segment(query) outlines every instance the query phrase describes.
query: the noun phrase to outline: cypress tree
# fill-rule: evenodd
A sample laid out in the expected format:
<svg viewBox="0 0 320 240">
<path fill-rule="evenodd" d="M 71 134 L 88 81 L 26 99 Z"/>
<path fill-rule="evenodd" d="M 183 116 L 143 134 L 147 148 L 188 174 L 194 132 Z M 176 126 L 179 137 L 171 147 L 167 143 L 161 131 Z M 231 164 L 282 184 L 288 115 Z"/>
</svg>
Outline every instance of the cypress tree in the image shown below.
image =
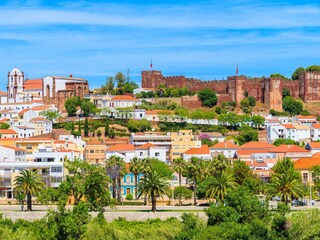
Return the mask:
<svg viewBox="0 0 320 240">
<path fill-rule="evenodd" d="M 79 118 L 78 125 L 78 133 L 80 137 L 81 135 L 81 122 Z"/>
<path fill-rule="evenodd" d="M 107 118 L 105 121 L 105 130 L 104 135 L 106 138 L 109 134 L 109 123 Z"/>
<path fill-rule="evenodd" d="M 86 117 L 84 125 L 84 135 L 86 138 L 87 136 L 88 138 L 89 130 L 88 118 Z"/>
</svg>

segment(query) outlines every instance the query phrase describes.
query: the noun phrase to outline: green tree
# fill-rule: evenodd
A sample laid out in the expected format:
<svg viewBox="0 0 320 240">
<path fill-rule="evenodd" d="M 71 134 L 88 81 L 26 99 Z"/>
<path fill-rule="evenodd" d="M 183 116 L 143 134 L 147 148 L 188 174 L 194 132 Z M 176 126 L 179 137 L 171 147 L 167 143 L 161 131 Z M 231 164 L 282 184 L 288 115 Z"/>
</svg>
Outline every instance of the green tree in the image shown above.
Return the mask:
<svg viewBox="0 0 320 240">
<path fill-rule="evenodd" d="M 113 155 L 108 159 L 106 161 L 107 172 L 110 177 L 112 178 L 113 188 L 113 197 L 118 199 L 118 201 L 121 201 L 121 180 L 125 174 L 126 172 L 125 163 L 123 159 L 121 157 Z M 115 196 L 116 194 L 117 196 L 117 197 Z"/>
<path fill-rule="evenodd" d="M 96 105 L 89 100 L 87 99 L 82 101 L 80 106 L 84 116 L 87 117 L 91 114 L 94 114 L 96 111 Z"/>
<path fill-rule="evenodd" d="M 292 115 L 296 115 L 300 114 L 303 109 L 303 106 L 301 102 L 294 99 L 293 97 L 288 96 L 284 98 L 283 99 L 282 105 L 284 110 Z"/>
<path fill-rule="evenodd" d="M 286 157 L 281 160 L 280 159 L 272 169 L 273 171 L 271 175 L 270 182 L 268 185 L 268 193 L 269 197 L 277 196 L 281 196 L 281 201 L 288 203 L 289 202 L 291 203 L 292 199 L 295 198 L 303 197 L 305 190 L 304 186 L 301 181 L 301 177 L 300 173 L 295 170 L 293 161 L 289 158 Z"/>
<path fill-rule="evenodd" d="M 311 170 L 312 172 L 313 179 L 315 191 L 316 190 L 319 194 L 320 190 L 320 166 L 312 166 Z"/>
<path fill-rule="evenodd" d="M 272 75 L 271 73 L 270 78 L 279 79 L 286 80 L 287 78 L 281 74 L 277 73 L 273 74 Z"/>
<path fill-rule="evenodd" d="M 242 126 L 239 130 L 239 134 L 236 138 L 236 142 L 237 141 L 239 145 L 243 145 L 245 143 L 252 141 L 258 141 L 258 131 L 246 125 L 244 126 Z"/>
<path fill-rule="evenodd" d="M 257 129 L 264 124 L 265 118 L 261 116 L 257 115 L 254 116 L 253 117 L 252 115 L 251 120 L 253 124 Z"/>
<path fill-rule="evenodd" d="M 247 98 L 249 102 L 249 106 L 254 107 L 256 104 L 256 99 L 252 96 L 248 96 Z"/>
<path fill-rule="evenodd" d="M 276 139 L 273 143 L 273 145 L 277 146 L 284 145 L 298 145 L 298 143 L 291 139 L 280 138 Z"/>
<path fill-rule="evenodd" d="M 37 198 L 37 202 L 47 205 L 51 203 L 52 204 L 54 204 L 58 202 L 59 198 L 59 193 L 58 189 L 51 187 L 45 187 L 40 193 Z"/>
<path fill-rule="evenodd" d="M 44 111 L 39 114 L 42 116 L 43 116 L 47 119 L 54 122 L 55 121 L 61 117 L 60 113 L 58 111 L 48 110 L 46 111 Z"/>
<path fill-rule="evenodd" d="M 87 137 L 88 137 L 89 133 L 89 126 L 88 119 L 86 116 L 84 124 L 84 136 Z"/>
<path fill-rule="evenodd" d="M 202 104 L 202 106 L 206 107 L 210 107 L 210 108 L 216 105 L 218 100 L 216 93 L 211 89 L 204 89 L 200 91 L 199 90 L 198 97 Z"/>
<path fill-rule="evenodd" d="M 217 174 L 213 176 L 213 180 L 209 185 L 207 190 L 206 195 L 209 199 L 215 199 L 221 203 L 224 203 L 225 197 L 227 194 L 227 192 L 236 188 L 236 183 L 232 174 L 225 171 L 221 171 L 223 172 Z"/>
<path fill-rule="evenodd" d="M 81 101 L 79 97 L 73 96 L 75 97 L 71 97 L 66 100 L 64 105 L 66 110 L 67 110 L 68 114 L 68 116 L 75 116 L 77 111 L 77 107 L 81 105 Z"/>
<path fill-rule="evenodd" d="M 109 132 L 109 122 L 107 118 L 105 120 L 104 135 L 106 138 L 108 136 Z"/>
<path fill-rule="evenodd" d="M 138 197 L 138 177 L 141 172 L 142 174 L 142 160 L 137 158 L 138 157 L 135 157 L 130 160 L 130 172 L 134 174 L 135 188 L 135 198 L 137 201 Z"/>
<path fill-rule="evenodd" d="M 0 125 L 0 129 L 9 129 L 10 128 L 10 124 L 6 123 L 1 123 Z"/>
<path fill-rule="evenodd" d="M 160 174 L 153 170 L 150 171 L 145 173 L 140 182 L 139 183 L 139 193 L 138 197 L 140 197 L 144 195 L 150 198 L 151 200 L 152 205 L 152 209 L 151 209 L 154 213 L 156 210 L 156 201 L 157 197 L 159 197 L 163 195 L 169 195 L 171 191 L 170 188 L 169 184 Z"/>
<path fill-rule="evenodd" d="M 130 201 L 133 200 L 133 195 L 129 193 L 130 194 L 126 194 L 126 200 Z"/>
<path fill-rule="evenodd" d="M 150 158 L 152 159 L 147 160 L 147 164 L 149 164 L 150 168 L 150 170 L 156 171 L 160 176 L 160 177 L 170 180 L 168 179 L 172 179 L 172 176 L 173 172 L 169 165 L 164 162 L 159 160 L 160 159 L 154 158 Z"/>
<path fill-rule="evenodd" d="M 96 165 L 90 165 L 89 163 L 77 160 L 72 161 L 65 161 L 65 166 L 69 173 L 66 177 L 66 181 L 63 182 L 59 185 L 60 199 L 65 205 L 65 203 L 68 197 L 72 196 L 76 205 L 84 201 L 88 207 L 90 211 L 102 211 L 104 207 L 108 205 L 110 201 L 109 187 L 109 179 L 106 174 L 104 169 L 100 166 Z"/>
<path fill-rule="evenodd" d="M 174 192 L 174 197 L 175 199 L 179 199 L 179 204 L 181 207 L 181 199 L 191 199 L 192 197 L 192 191 L 183 186 L 177 186 L 179 187 L 175 187 Z"/>
<path fill-rule="evenodd" d="M 299 76 L 300 73 L 303 72 L 304 72 L 304 68 L 302 67 L 298 67 L 293 73 L 291 77 L 293 81 L 294 80 L 298 80 Z"/>
<path fill-rule="evenodd" d="M 284 98 L 291 95 L 290 89 L 286 88 L 283 88 L 282 93 L 282 98 Z"/>
<path fill-rule="evenodd" d="M 182 158 L 176 158 L 178 159 L 173 159 L 173 163 L 172 168 L 173 166 L 173 171 L 174 171 L 178 174 L 179 180 L 179 185 L 181 188 L 181 184 L 182 174 L 185 170 L 186 165 L 186 161 Z"/>
<path fill-rule="evenodd" d="M 312 65 L 307 67 L 306 66 L 305 71 L 310 72 L 320 72 L 320 66 L 318 65 Z"/>
<path fill-rule="evenodd" d="M 251 108 L 250 103 L 248 99 L 249 98 L 244 98 L 246 99 L 241 100 L 240 105 L 240 107 L 244 113 L 251 113 Z"/>
<path fill-rule="evenodd" d="M 44 183 L 41 176 L 36 172 L 32 170 L 22 170 L 18 176 L 16 177 L 14 181 L 15 189 L 14 189 L 16 193 L 25 193 L 27 197 L 27 211 L 32 211 L 32 195 L 37 194 L 43 189 L 44 185 Z"/>
<path fill-rule="evenodd" d="M 189 178 L 192 179 L 193 185 L 194 201 L 194 205 L 198 204 L 197 203 L 196 199 L 197 185 L 197 179 L 203 172 L 202 173 L 203 169 L 201 167 L 201 162 L 204 161 L 197 157 L 191 157 L 191 159 L 187 162 L 186 167 L 186 173 Z"/>
</svg>

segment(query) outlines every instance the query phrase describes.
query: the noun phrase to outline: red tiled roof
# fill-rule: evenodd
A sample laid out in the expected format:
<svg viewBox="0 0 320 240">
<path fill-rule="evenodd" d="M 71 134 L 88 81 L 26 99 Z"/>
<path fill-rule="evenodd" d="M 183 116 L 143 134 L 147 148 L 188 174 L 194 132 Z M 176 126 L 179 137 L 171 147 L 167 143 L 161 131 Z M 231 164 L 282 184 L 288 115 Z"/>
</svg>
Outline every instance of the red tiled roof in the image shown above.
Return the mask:
<svg viewBox="0 0 320 240">
<path fill-rule="evenodd" d="M 135 149 L 134 150 L 134 145 L 132 144 L 116 144 L 114 145 L 108 149 L 107 148 L 107 152 L 111 152 L 124 151 L 134 151 Z"/>
<path fill-rule="evenodd" d="M 0 123 L 4 123 L 10 121 L 10 119 L 8 118 L 4 118 L 0 120 Z"/>
<path fill-rule="evenodd" d="M 269 151 L 272 152 L 279 153 L 296 152 L 309 152 L 309 151 L 296 145 L 281 145 Z"/>
<path fill-rule="evenodd" d="M 146 144 L 136 147 L 136 149 L 149 149 L 151 147 L 157 146 L 151 143 L 146 143 Z"/>
<path fill-rule="evenodd" d="M 267 142 L 249 142 L 244 144 L 240 147 L 243 149 L 271 149 L 275 147 L 274 145 L 270 144 Z"/>
<path fill-rule="evenodd" d="M 294 124 L 282 124 L 282 126 L 283 126 L 287 129 L 294 129 L 296 128 L 292 125 Z"/>
<path fill-rule="evenodd" d="M 253 161 L 254 162 L 249 161 L 245 161 L 246 164 L 251 167 L 267 167 L 267 164 L 265 162 L 261 162 Z"/>
<path fill-rule="evenodd" d="M 311 156 L 314 158 L 320 158 L 320 152 L 318 152 L 314 154 Z"/>
<path fill-rule="evenodd" d="M 43 80 L 41 79 L 35 79 L 31 80 L 26 80 L 24 83 L 24 87 L 26 90 L 30 90 L 41 89 L 43 88 Z"/>
<path fill-rule="evenodd" d="M 316 119 L 316 117 L 311 115 L 305 116 L 301 115 L 297 115 L 297 118 L 300 119 Z"/>
<path fill-rule="evenodd" d="M 191 148 L 184 153 L 189 155 L 193 154 L 197 155 L 206 154 L 210 154 L 210 151 L 208 145 L 202 145 L 201 148 Z"/>
<path fill-rule="evenodd" d="M 230 142 L 220 142 L 211 147 L 211 149 L 235 149 L 239 148 L 238 146 Z"/>
<path fill-rule="evenodd" d="M 0 129 L 0 134 L 17 134 L 17 132 L 15 130 L 11 129 Z"/>
<path fill-rule="evenodd" d="M 92 140 L 86 143 L 86 145 L 105 145 L 103 143 L 95 139 Z"/>
<path fill-rule="evenodd" d="M 316 129 L 320 129 L 320 124 L 318 123 L 316 124 L 311 125 Z"/>
<path fill-rule="evenodd" d="M 249 155 L 259 153 L 269 153 L 269 150 L 267 149 L 239 149 L 236 151 L 237 155 Z"/>
<path fill-rule="evenodd" d="M 5 146 L 1 146 L 3 147 L 11 149 L 17 151 L 24 151 L 26 150 L 16 147 L 12 146 L 8 146 L 4 145 Z"/>
<path fill-rule="evenodd" d="M 33 118 L 29 121 L 32 122 L 40 122 L 38 121 L 47 122 L 52 122 L 47 119 L 43 117 L 35 117 L 37 118 Z"/>
<path fill-rule="evenodd" d="M 313 168 L 311 167 L 315 166 L 320 166 L 320 158 L 315 158 L 311 157 L 313 158 L 302 158 L 295 161 L 294 164 L 295 169 L 300 170 Z"/>
<path fill-rule="evenodd" d="M 49 109 L 53 107 L 50 105 L 42 105 L 40 106 L 36 106 L 31 108 L 32 110 L 37 111 L 44 111 Z"/>
<path fill-rule="evenodd" d="M 313 149 L 318 148 L 320 148 L 320 142 L 311 142 L 307 144 Z"/>
<path fill-rule="evenodd" d="M 32 109 L 24 109 L 22 110 L 17 114 L 21 116 L 26 112 L 30 111 Z"/>
<path fill-rule="evenodd" d="M 136 101 L 138 100 L 134 97 L 127 95 L 118 95 L 113 97 L 112 96 L 111 100 L 115 100 L 128 101 Z"/>
<path fill-rule="evenodd" d="M 7 96 L 7 93 L 3 91 L 0 90 L 0 95 L 3 96 Z"/>
<path fill-rule="evenodd" d="M 165 113 L 172 114 L 175 112 L 171 110 L 148 110 L 144 113 L 147 115 L 156 115 L 160 113 Z"/>
</svg>

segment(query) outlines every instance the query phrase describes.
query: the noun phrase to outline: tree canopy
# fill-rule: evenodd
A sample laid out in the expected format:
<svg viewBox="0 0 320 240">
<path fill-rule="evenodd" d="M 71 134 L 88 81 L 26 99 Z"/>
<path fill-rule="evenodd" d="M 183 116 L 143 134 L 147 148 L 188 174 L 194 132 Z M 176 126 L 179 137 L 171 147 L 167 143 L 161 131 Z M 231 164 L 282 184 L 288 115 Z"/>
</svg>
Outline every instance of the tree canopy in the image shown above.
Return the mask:
<svg viewBox="0 0 320 240">
<path fill-rule="evenodd" d="M 216 105 L 218 100 L 216 93 L 211 89 L 204 89 L 200 91 L 199 90 L 198 97 L 202 104 L 202 106 L 206 107 L 210 107 L 210 108 Z"/>
<path fill-rule="evenodd" d="M 292 115 L 296 115 L 300 114 L 303 109 L 303 104 L 299 101 L 294 99 L 293 97 L 288 96 L 284 98 L 283 99 L 282 106 L 284 110 Z"/>
</svg>

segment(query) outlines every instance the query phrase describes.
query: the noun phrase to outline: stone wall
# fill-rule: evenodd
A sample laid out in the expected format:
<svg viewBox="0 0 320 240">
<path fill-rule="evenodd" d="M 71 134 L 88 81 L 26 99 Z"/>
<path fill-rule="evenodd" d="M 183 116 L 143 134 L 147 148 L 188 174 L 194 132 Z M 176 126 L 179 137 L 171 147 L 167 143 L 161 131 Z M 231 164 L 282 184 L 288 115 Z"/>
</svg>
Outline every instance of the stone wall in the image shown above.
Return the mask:
<svg viewBox="0 0 320 240">
<path fill-rule="evenodd" d="M 185 96 L 181 98 L 181 105 L 189 109 L 196 109 L 201 107 L 201 103 L 198 98 L 197 96 Z"/>
<path fill-rule="evenodd" d="M 282 89 L 285 89 L 286 88 L 290 90 L 290 95 L 296 98 L 300 97 L 299 96 L 299 81 L 297 80 L 293 81 L 287 80 L 282 80 Z"/>
<path fill-rule="evenodd" d="M 305 102 L 313 102 L 320 101 L 320 73 L 318 72 L 304 72 L 299 75 L 299 95 L 301 99 Z"/>
</svg>

